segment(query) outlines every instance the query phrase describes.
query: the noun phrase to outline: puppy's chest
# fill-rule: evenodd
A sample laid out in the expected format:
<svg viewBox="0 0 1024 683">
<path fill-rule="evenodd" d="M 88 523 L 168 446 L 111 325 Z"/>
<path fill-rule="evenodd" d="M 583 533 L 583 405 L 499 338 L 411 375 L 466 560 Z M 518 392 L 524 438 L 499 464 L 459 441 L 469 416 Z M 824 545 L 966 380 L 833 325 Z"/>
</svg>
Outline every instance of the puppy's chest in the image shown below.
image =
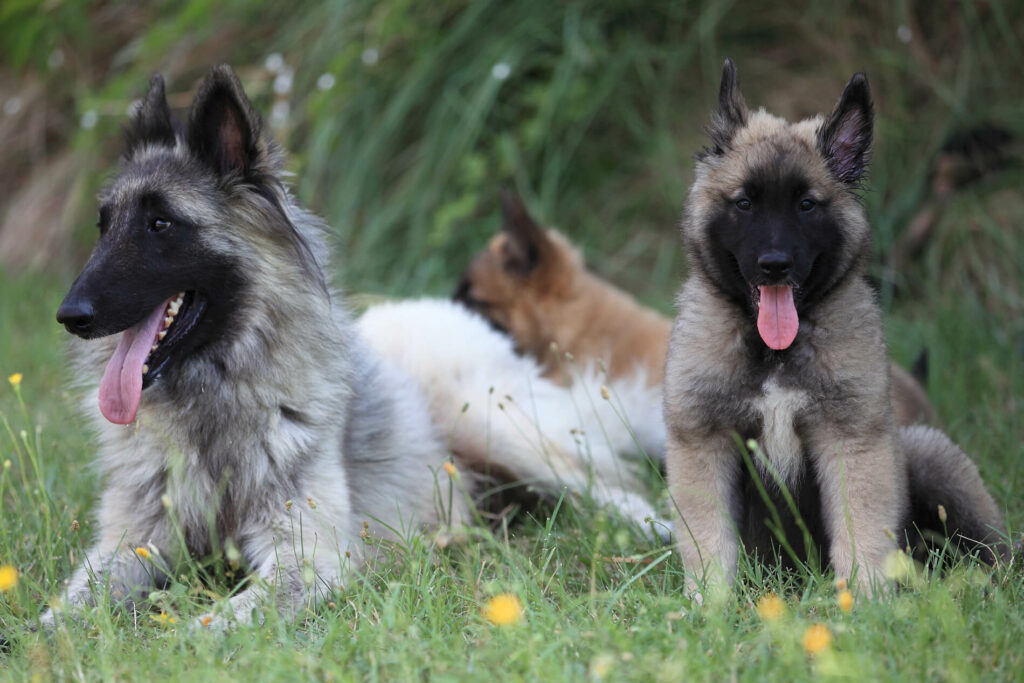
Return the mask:
<svg viewBox="0 0 1024 683">
<path fill-rule="evenodd" d="M 811 401 L 807 392 L 802 389 L 782 386 L 773 378 L 769 378 L 762 386 L 762 393 L 751 400 L 752 411 L 761 417 L 761 429 L 757 441 L 762 452 L 767 458 L 783 483 L 790 487 L 794 485 L 802 469 L 803 445 L 797 428 L 801 417 L 811 408 Z M 767 472 L 763 470 L 768 482 L 774 478 Z"/>
</svg>

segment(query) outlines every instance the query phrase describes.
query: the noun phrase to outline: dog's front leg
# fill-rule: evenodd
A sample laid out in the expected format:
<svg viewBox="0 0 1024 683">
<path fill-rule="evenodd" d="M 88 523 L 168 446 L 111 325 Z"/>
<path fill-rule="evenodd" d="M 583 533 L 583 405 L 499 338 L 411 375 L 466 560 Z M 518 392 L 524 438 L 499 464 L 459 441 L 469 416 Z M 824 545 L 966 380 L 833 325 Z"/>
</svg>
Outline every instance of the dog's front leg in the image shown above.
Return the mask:
<svg viewBox="0 0 1024 683">
<path fill-rule="evenodd" d="M 824 519 L 830 538 L 830 559 L 833 569 L 840 578 L 856 575 L 857 585 L 869 591 L 885 586 L 884 560 L 896 548 L 891 535 L 899 530 L 907 498 L 906 473 L 890 433 L 845 438 L 835 430 L 823 427 L 814 440 L 813 452 L 822 501 Z"/>
<path fill-rule="evenodd" d="M 247 530 L 247 538 L 241 549 L 252 569 L 251 584 L 229 600 L 227 613 L 221 616 L 210 614 L 199 617 L 197 625 L 214 630 L 224 630 L 232 624 L 245 625 L 264 622 L 263 610 L 272 608 L 285 618 L 293 621 L 305 608 L 314 609 L 319 602 L 341 586 L 344 580 L 359 563 L 359 545 L 351 542 L 354 535 L 329 524 L 329 517 L 307 509 L 303 515 L 295 514 L 280 517 L 260 530 Z"/>
<path fill-rule="evenodd" d="M 84 561 L 73 573 L 59 601 L 47 609 L 40 617 L 40 626 L 45 629 L 53 629 L 58 618 L 70 616 L 83 607 L 95 604 L 96 590 L 104 590 L 115 604 L 131 608 L 144 592 L 154 587 L 155 580 L 162 580 L 165 576 L 161 566 L 161 559 L 148 549 L 144 552 L 136 552 L 138 545 L 125 542 L 123 534 L 111 531 L 104 534 L 100 541 L 88 552 Z"/>
<path fill-rule="evenodd" d="M 670 493 L 677 513 L 675 533 L 686 572 L 687 591 L 700 603 L 703 599 L 701 588 L 705 591 L 731 583 L 736 577 L 739 547 L 736 524 L 738 502 L 736 492 L 738 472 L 738 459 L 729 440 L 718 437 L 702 441 L 671 434 L 668 441 L 666 464 Z"/>
</svg>

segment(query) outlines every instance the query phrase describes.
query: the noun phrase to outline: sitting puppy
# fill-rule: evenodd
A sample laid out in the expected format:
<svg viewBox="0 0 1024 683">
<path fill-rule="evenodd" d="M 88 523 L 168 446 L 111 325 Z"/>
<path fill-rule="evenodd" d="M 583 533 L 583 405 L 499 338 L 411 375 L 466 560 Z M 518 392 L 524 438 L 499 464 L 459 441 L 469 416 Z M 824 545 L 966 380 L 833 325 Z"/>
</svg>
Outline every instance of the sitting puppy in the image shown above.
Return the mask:
<svg viewBox="0 0 1024 683">
<path fill-rule="evenodd" d="M 863 273 L 870 250 L 870 229 L 857 193 L 867 167 L 872 133 L 872 106 L 867 79 L 860 73 L 851 78 L 832 114 L 791 124 L 762 110 L 749 112 L 738 90 L 734 65 L 727 59 L 723 70 L 718 109 L 709 128 L 712 145 L 700 153 L 682 227 L 691 271 L 680 292 L 665 372 L 664 409 L 668 439 L 666 461 L 670 491 L 678 512 L 676 532 L 691 591 L 735 579 L 740 542 L 759 553 L 776 553 L 778 538 L 763 523 L 770 513 L 760 487 L 783 519 L 781 531 L 791 543 L 802 536 L 782 491 L 788 490 L 815 546 L 824 549 L 837 576 L 853 577 L 862 588 L 882 585 L 884 558 L 897 548 L 894 535 L 917 534 L 915 528 L 949 530 L 957 542 L 995 543 L 1004 522 L 969 458 L 940 432 L 923 426 L 897 431 L 891 406 L 890 375 L 879 307 Z M 760 444 L 747 468 L 736 438 Z M 994 561 L 993 551 L 982 547 L 983 556 Z"/>
</svg>

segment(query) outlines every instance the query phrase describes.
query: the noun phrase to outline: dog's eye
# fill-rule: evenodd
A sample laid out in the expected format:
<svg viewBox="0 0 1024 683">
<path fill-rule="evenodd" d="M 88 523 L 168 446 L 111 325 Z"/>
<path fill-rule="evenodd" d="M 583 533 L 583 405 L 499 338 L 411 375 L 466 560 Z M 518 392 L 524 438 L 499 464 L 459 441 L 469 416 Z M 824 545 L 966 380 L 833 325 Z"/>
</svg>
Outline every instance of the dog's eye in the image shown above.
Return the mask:
<svg viewBox="0 0 1024 683">
<path fill-rule="evenodd" d="M 152 220 L 150 227 L 150 231 L 155 232 L 160 232 L 165 230 L 169 228 L 171 224 L 168 220 L 159 217 Z"/>
<path fill-rule="evenodd" d="M 799 206 L 800 210 L 804 212 L 808 212 L 814 209 L 816 205 L 816 201 L 806 198 L 800 201 Z"/>
<path fill-rule="evenodd" d="M 737 208 L 743 211 L 750 211 L 752 204 L 750 200 L 746 198 L 742 198 L 734 202 Z"/>
</svg>

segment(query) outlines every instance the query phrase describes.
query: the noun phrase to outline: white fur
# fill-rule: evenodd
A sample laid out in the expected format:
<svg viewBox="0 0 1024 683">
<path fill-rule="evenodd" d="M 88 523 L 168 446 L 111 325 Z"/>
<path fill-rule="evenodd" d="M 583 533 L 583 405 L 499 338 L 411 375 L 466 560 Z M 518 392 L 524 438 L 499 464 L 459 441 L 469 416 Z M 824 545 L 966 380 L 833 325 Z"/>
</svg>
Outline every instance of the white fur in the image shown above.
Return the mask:
<svg viewBox="0 0 1024 683">
<path fill-rule="evenodd" d="M 795 430 L 795 421 L 797 413 L 804 408 L 807 402 L 806 392 L 780 387 L 773 377 L 764 384 L 764 398 L 757 402 L 756 408 L 762 413 L 763 427 L 760 445 L 783 484 L 788 487 L 793 488 L 801 470 L 802 456 L 802 444 Z"/>
<path fill-rule="evenodd" d="M 434 420 L 454 452 L 485 470 L 489 464 L 545 493 L 556 493 L 564 486 L 574 493 L 589 492 L 595 501 L 614 507 L 622 516 L 646 527 L 655 519 L 659 535 L 667 533 L 632 472 L 634 465 L 619 456 L 642 453 L 641 447 L 659 458 L 665 439 L 661 413 L 660 387 L 647 388 L 642 376 L 619 382 L 606 382 L 611 399 L 602 399 L 599 373 L 588 369 L 567 389 L 547 380 L 534 360 L 516 354 L 509 338 L 493 330 L 480 316 L 452 302 L 433 298 L 373 305 L 357 322 L 357 327 L 373 349 L 412 376 L 426 396 Z"/>
</svg>

